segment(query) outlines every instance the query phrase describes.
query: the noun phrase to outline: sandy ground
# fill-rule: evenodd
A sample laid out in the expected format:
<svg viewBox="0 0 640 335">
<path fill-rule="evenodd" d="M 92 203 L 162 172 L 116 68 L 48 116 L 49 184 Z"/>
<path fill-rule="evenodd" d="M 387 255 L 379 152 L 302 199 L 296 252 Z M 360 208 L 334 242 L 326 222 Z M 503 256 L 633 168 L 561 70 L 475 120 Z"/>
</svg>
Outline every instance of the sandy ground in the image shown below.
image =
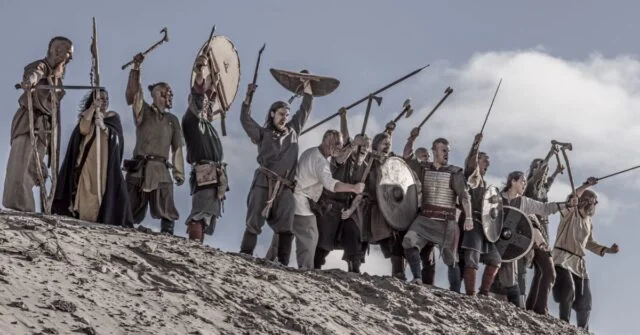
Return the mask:
<svg viewBox="0 0 640 335">
<path fill-rule="evenodd" d="M 394 278 L 351 274 L 338 270 L 304 272 L 267 261 L 205 247 L 181 238 L 140 232 L 56 217 L 46 217 L 3 211 L 0 215 L 0 334 L 408 334 L 584 334 L 579 330 L 552 317 L 541 317 L 491 298 L 471 298 L 434 287 L 409 285 Z"/>
</svg>

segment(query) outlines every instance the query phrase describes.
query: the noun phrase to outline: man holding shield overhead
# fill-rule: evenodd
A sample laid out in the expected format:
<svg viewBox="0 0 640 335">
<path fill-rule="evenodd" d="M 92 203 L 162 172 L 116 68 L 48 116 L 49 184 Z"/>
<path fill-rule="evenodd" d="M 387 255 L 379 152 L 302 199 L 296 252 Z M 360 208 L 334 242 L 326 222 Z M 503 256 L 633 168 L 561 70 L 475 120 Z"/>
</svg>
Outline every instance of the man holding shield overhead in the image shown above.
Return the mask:
<svg viewBox="0 0 640 335">
<path fill-rule="evenodd" d="M 264 124 L 261 126 L 252 118 L 250 106 L 252 97 L 257 85 L 253 83 L 249 84 L 246 97 L 242 104 L 240 120 L 243 128 L 253 143 L 257 145 L 258 151 L 257 161 L 259 165 L 255 172 L 247 203 L 246 227 L 239 252 L 252 255 L 257 243 L 257 237 L 261 232 L 266 220 L 273 229 L 275 233 L 279 234 L 277 257 L 280 263 L 288 265 L 292 246 L 293 236 L 292 229 L 295 210 L 295 201 L 293 195 L 293 191 L 295 187 L 294 179 L 298 160 L 298 137 L 311 112 L 313 98 L 310 80 L 302 81 L 304 94 L 300 108 L 289 120 L 289 104 L 283 101 L 274 102 L 268 110 Z"/>
</svg>

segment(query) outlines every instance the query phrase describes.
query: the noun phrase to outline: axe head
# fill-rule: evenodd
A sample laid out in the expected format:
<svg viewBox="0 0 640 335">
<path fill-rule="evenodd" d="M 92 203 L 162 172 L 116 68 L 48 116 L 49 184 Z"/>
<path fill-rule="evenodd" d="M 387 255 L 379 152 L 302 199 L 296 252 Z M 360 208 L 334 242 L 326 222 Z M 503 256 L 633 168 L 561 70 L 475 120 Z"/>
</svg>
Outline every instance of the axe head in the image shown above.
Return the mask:
<svg viewBox="0 0 640 335">
<path fill-rule="evenodd" d="M 383 99 L 382 97 L 374 96 L 372 96 L 372 99 L 376 101 L 377 105 L 380 106 Z"/>
<path fill-rule="evenodd" d="M 403 104 L 403 110 L 405 118 L 409 118 L 412 114 L 413 113 L 413 109 L 411 105 L 411 99 L 409 98 L 407 98 Z"/>
<path fill-rule="evenodd" d="M 167 42 L 169 41 L 168 36 L 168 32 L 167 27 L 164 27 L 160 32 L 164 34 L 164 36 L 163 41 Z"/>
<path fill-rule="evenodd" d="M 566 142 L 560 142 L 555 140 L 551 140 L 551 144 L 554 145 L 558 145 L 562 147 L 563 149 L 567 149 L 570 151 L 572 151 L 572 143 Z"/>
<path fill-rule="evenodd" d="M 444 93 L 446 94 L 449 94 L 453 92 L 453 89 L 451 87 L 447 87 L 447 90 L 446 88 Z"/>
</svg>

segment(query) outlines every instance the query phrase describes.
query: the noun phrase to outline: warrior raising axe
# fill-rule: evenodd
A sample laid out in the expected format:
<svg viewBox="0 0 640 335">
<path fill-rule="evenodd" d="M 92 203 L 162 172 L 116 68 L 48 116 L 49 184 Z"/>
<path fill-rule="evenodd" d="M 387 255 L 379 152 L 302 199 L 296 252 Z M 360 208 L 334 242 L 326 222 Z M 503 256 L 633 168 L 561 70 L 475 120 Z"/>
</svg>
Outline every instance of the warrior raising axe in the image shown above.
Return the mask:
<svg viewBox="0 0 640 335">
<path fill-rule="evenodd" d="M 99 86 L 100 80 L 96 24 L 95 18 L 93 18 L 93 35 L 91 43 L 92 64 L 89 78 L 94 89 L 86 94 L 82 103 L 78 122 L 71 135 L 65 156 L 58 175 L 60 186 L 56 188 L 52 208 L 54 214 L 70 216 L 86 221 L 133 227 L 133 219 L 127 189 L 121 170 L 121 166 L 124 143 L 123 131 L 119 116 L 116 112 L 107 110 L 109 103 L 108 92 Z"/>
<path fill-rule="evenodd" d="M 173 235 L 175 221 L 180 217 L 174 203 L 173 182 L 178 186 L 184 183 L 183 137 L 179 119 L 170 110 L 173 106 L 173 91 L 167 82 L 157 82 L 147 87 L 152 97 L 152 104 L 145 102 L 141 81 L 141 66 L 147 53 L 160 44 L 168 40 L 166 33 L 166 28 L 163 28 L 164 38 L 146 51 L 135 56 L 133 62 L 133 67 L 130 71 L 125 96 L 127 104 L 132 106 L 133 118 L 136 129 L 136 141 L 132 159 L 124 161 L 124 168 L 127 172 L 126 178 L 135 224 L 143 221 L 149 206 L 152 218 L 161 220 L 161 232 Z"/>
</svg>

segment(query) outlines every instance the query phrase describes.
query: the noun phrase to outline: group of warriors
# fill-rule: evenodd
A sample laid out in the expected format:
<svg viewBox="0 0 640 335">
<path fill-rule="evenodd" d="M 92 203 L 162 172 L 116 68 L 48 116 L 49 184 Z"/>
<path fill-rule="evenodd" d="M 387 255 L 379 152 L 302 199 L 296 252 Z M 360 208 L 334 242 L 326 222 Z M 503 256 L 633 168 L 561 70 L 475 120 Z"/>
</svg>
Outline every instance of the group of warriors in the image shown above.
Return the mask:
<svg viewBox="0 0 640 335">
<path fill-rule="evenodd" d="M 398 121 L 413 114 L 409 99 L 398 116 L 372 138 L 366 134 L 366 125 L 373 103 L 382 103 L 378 94 L 424 69 L 415 71 L 333 114 L 340 117 L 340 130 L 326 130 L 319 145 L 300 152 L 299 137 L 329 119 L 303 130 L 311 113 L 313 97 L 328 95 L 340 85 L 336 78 L 272 69 L 271 73 L 283 87 L 295 94 L 289 101 L 276 101 L 269 107 L 263 124 L 253 119 L 251 108 L 263 46 L 260 50 L 253 78 L 240 109 L 240 124 L 258 151 L 257 164 L 247 199 L 246 225 L 239 251 L 252 256 L 265 223 L 275 231 L 267 257 L 288 267 L 295 239 L 297 266 L 302 269 L 322 269 L 331 250 L 341 250 L 349 272 L 359 273 L 371 245 L 378 245 L 384 257 L 390 260 L 390 275 L 406 281 L 407 264 L 412 284 L 435 284 L 436 247 L 448 268 L 449 289 L 472 296 L 492 294 L 533 312 L 546 315 L 550 292 L 559 304 L 560 318 L 568 322 L 573 308 L 579 327 L 588 328 L 592 300 L 585 256 L 587 250 L 601 256 L 619 252 L 618 245 L 604 246 L 594 240 L 592 221 L 599 198 L 590 188 L 604 178 L 591 178 L 575 189 L 566 152 L 572 144 L 553 141 L 547 157 L 533 160 L 528 175 L 521 171 L 511 172 L 502 190 L 484 181 L 491 162 L 487 153 L 480 150 L 482 131 L 476 135 L 462 168 L 449 163 L 450 142 L 442 137 L 431 142 L 431 155 L 426 147 L 414 148 L 422 126 L 452 92 L 451 88 L 418 127 L 413 128 L 400 157 L 392 152 L 392 137 Z M 228 38 L 211 35 L 197 54 L 193 69 L 187 108 L 181 120 L 169 111 L 173 106 L 173 91 L 168 83 L 160 82 L 147 86 L 152 98 L 151 105 L 145 100 L 141 82 L 141 66 L 147 53 L 167 40 L 165 27 L 163 40 L 132 59 L 125 99 L 132 108 L 137 137 L 132 159 L 124 159 L 123 129 L 119 114 L 109 110 L 109 92 L 99 85 L 97 42 L 94 22 L 92 86 L 63 86 L 62 79 L 73 54 L 73 43 L 66 37 L 55 37 L 49 43 L 47 56 L 26 66 L 22 82 L 17 87 L 23 90 L 11 129 L 11 149 L 5 181 L 3 207 L 28 213 L 36 210 L 32 188 L 40 187 L 42 212 L 69 216 L 84 220 L 129 227 L 142 223 L 148 208 L 153 219 L 160 219 L 162 233 L 174 234 L 174 223 L 180 218 L 173 199 L 173 184 L 182 185 L 186 179 L 183 149 L 186 145 L 186 162 L 191 165 L 189 180 L 193 207 L 185 222 L 189 239 L 202 243 L 206 234 L 213 235 L 229 186 L 220 137 L 212 122 L 219 118 L 225 136 L 225 118 L 238 89 L 240 73 L 237 52 Z M 57 167 L 60 103 L 66 89 L 87 89 L 61 167 Z M 565 201 L 549 202 L 546 196 L 555 179 L 566 169 L 558 156 L 562 152 L 573 190 Z M 348 109 L 367 101 L 364 125 L 361 132 L 352 137 L 347 124 Z M 549 215 L 561 214 L 554 244 L 549 239 Z M 302 97 L 299 109 L 290 116 L 290 105 L 296 97 Z M 526 295 L 526 271 L 533 266 L 534 276 Z M 559 166 L 549 175 L 550 159 L 555 156 Z M 485 264 L 479 286 L 476 281 L 481 263 Z M 45 191 L 48 178 L 52 180 L 50 195 Z"/>
</svg>

